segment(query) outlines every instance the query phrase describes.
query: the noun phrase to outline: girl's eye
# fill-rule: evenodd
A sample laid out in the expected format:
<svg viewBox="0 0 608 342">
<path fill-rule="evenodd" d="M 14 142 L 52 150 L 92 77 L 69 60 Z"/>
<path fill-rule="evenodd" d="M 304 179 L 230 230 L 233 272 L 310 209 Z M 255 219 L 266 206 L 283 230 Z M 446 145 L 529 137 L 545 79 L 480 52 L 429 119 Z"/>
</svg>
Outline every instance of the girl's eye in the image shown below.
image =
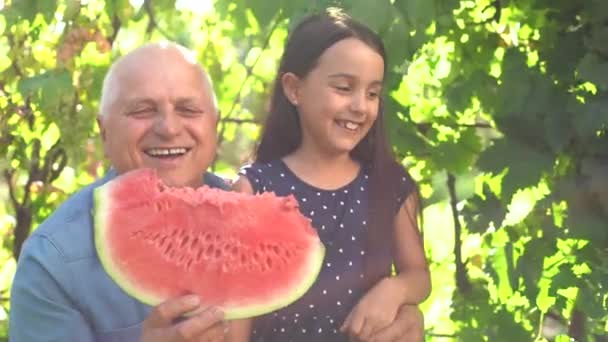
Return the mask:
<svg viewBox="0 0 608 342">
<path fill-rule="evenodd" d="M 335 87 L 337 90 L 345 92 L 350 91 L 350 87 L 348 86 L 335 86 Z"/>
</svg>

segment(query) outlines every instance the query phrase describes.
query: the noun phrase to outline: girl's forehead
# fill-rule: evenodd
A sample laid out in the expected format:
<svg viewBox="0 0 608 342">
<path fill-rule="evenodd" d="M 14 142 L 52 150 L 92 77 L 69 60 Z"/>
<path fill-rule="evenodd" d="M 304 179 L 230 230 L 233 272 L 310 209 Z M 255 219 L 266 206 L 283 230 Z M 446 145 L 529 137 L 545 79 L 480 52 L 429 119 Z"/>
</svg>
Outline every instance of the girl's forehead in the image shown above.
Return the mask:
<svg viewBox="0 0 608 342">
<path fill-rule="evenodd" d="M 356 38 L 348 38 L 339 41 L 333 44 L 322 53 L 314 69 L 326 75 L 350 75 L 354 77 L 364 75 L 367 77 L 379 80 L 383 79 L 384 69 L 384 59 L 379 53 L 367 44 Z"/>
</svg>

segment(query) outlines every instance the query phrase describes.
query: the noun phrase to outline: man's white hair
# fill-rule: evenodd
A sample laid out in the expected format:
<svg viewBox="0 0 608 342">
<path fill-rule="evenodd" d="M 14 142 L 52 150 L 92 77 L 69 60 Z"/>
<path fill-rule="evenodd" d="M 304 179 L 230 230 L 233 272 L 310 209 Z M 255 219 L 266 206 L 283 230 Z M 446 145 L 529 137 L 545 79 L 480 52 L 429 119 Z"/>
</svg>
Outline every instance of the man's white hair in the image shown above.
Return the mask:
<svg viewBox="0 0 608 342">
<path fill-rule="evenodd" d="M 186 61 L 190 63 L 198 69 L 205 82 L 208 84 L 214 110 L 219 114 L 219 108 L 217 98 L 212 81 L 210 77 L 196 60 L 196 56 L 193 51 L 181 45 L 171 42 L 164 41 L 149 43 L 143 45 L 116 60 L 110 67 L 103 80 L 99 109 L 99 117 L 107 116 L 111 110 L 111 106 L 115 101 L 120 91 L 119 84 L 116 80 L 120 64 L 131 55 L 135 52 L 144 49 L 172 49 L 180 53 Z"/>
</svg>

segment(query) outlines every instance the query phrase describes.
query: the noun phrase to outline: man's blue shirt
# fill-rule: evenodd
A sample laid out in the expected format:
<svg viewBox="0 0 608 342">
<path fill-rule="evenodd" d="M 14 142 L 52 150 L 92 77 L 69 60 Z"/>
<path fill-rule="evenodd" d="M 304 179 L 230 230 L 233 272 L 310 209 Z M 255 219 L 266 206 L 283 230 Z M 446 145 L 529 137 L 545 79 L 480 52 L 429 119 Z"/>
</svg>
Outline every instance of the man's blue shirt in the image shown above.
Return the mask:
<svg viewBox="0 0 608 342">
<path fill-rule="evenodd" d="M 93 190 L 116 176 L 112 170 L 104 178 L 86 187 L 72 196 L 55 211 L 25 242 L 18 263 L 17 270 L 12 286 L 9 325 L 9 338 L 10 342 L 63 341 L 87 342 L 92 341 L 108 342 L 138 341 L 141 333 L 141 324 L 152 308 L 128 295 L 111 280 L 100 264 L 94 245 L 92 212 L 93 198 Z M 227 189 L 226 184 L 219 178 L 211 174 L 205 174 L 205 185 Z"/>
</svg>

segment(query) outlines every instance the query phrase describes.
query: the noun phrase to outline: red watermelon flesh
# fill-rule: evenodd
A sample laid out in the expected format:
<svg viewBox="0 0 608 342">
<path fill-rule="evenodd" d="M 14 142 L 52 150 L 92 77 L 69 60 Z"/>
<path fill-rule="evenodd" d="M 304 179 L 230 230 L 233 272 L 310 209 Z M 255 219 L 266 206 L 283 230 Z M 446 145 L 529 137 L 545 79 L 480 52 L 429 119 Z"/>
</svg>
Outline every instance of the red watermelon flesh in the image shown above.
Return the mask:
<svg viewBox="0 0 608 342">
<path fill-rule="evenodd" d="M 96 248 L 104 269 L 127 293 L 150 305 L 155 305 L 170 298 L 191 293 L 198 294 L 205 304 L 216 305 L 223 309 L 227 319 L 251 317 L 274 311 L 291 303 L 303 295 L 316 280 L 326 251 L 309 220 L 299 213 L 297 201 L 292 197 L 279 197 L 271 193 L 253 195 L 225 191 L 204 186 L 199 189 L 166 187 L 152 169 L 138 169 L 118 177 L 95 190 L 95 238 Z"/>
</svg>

